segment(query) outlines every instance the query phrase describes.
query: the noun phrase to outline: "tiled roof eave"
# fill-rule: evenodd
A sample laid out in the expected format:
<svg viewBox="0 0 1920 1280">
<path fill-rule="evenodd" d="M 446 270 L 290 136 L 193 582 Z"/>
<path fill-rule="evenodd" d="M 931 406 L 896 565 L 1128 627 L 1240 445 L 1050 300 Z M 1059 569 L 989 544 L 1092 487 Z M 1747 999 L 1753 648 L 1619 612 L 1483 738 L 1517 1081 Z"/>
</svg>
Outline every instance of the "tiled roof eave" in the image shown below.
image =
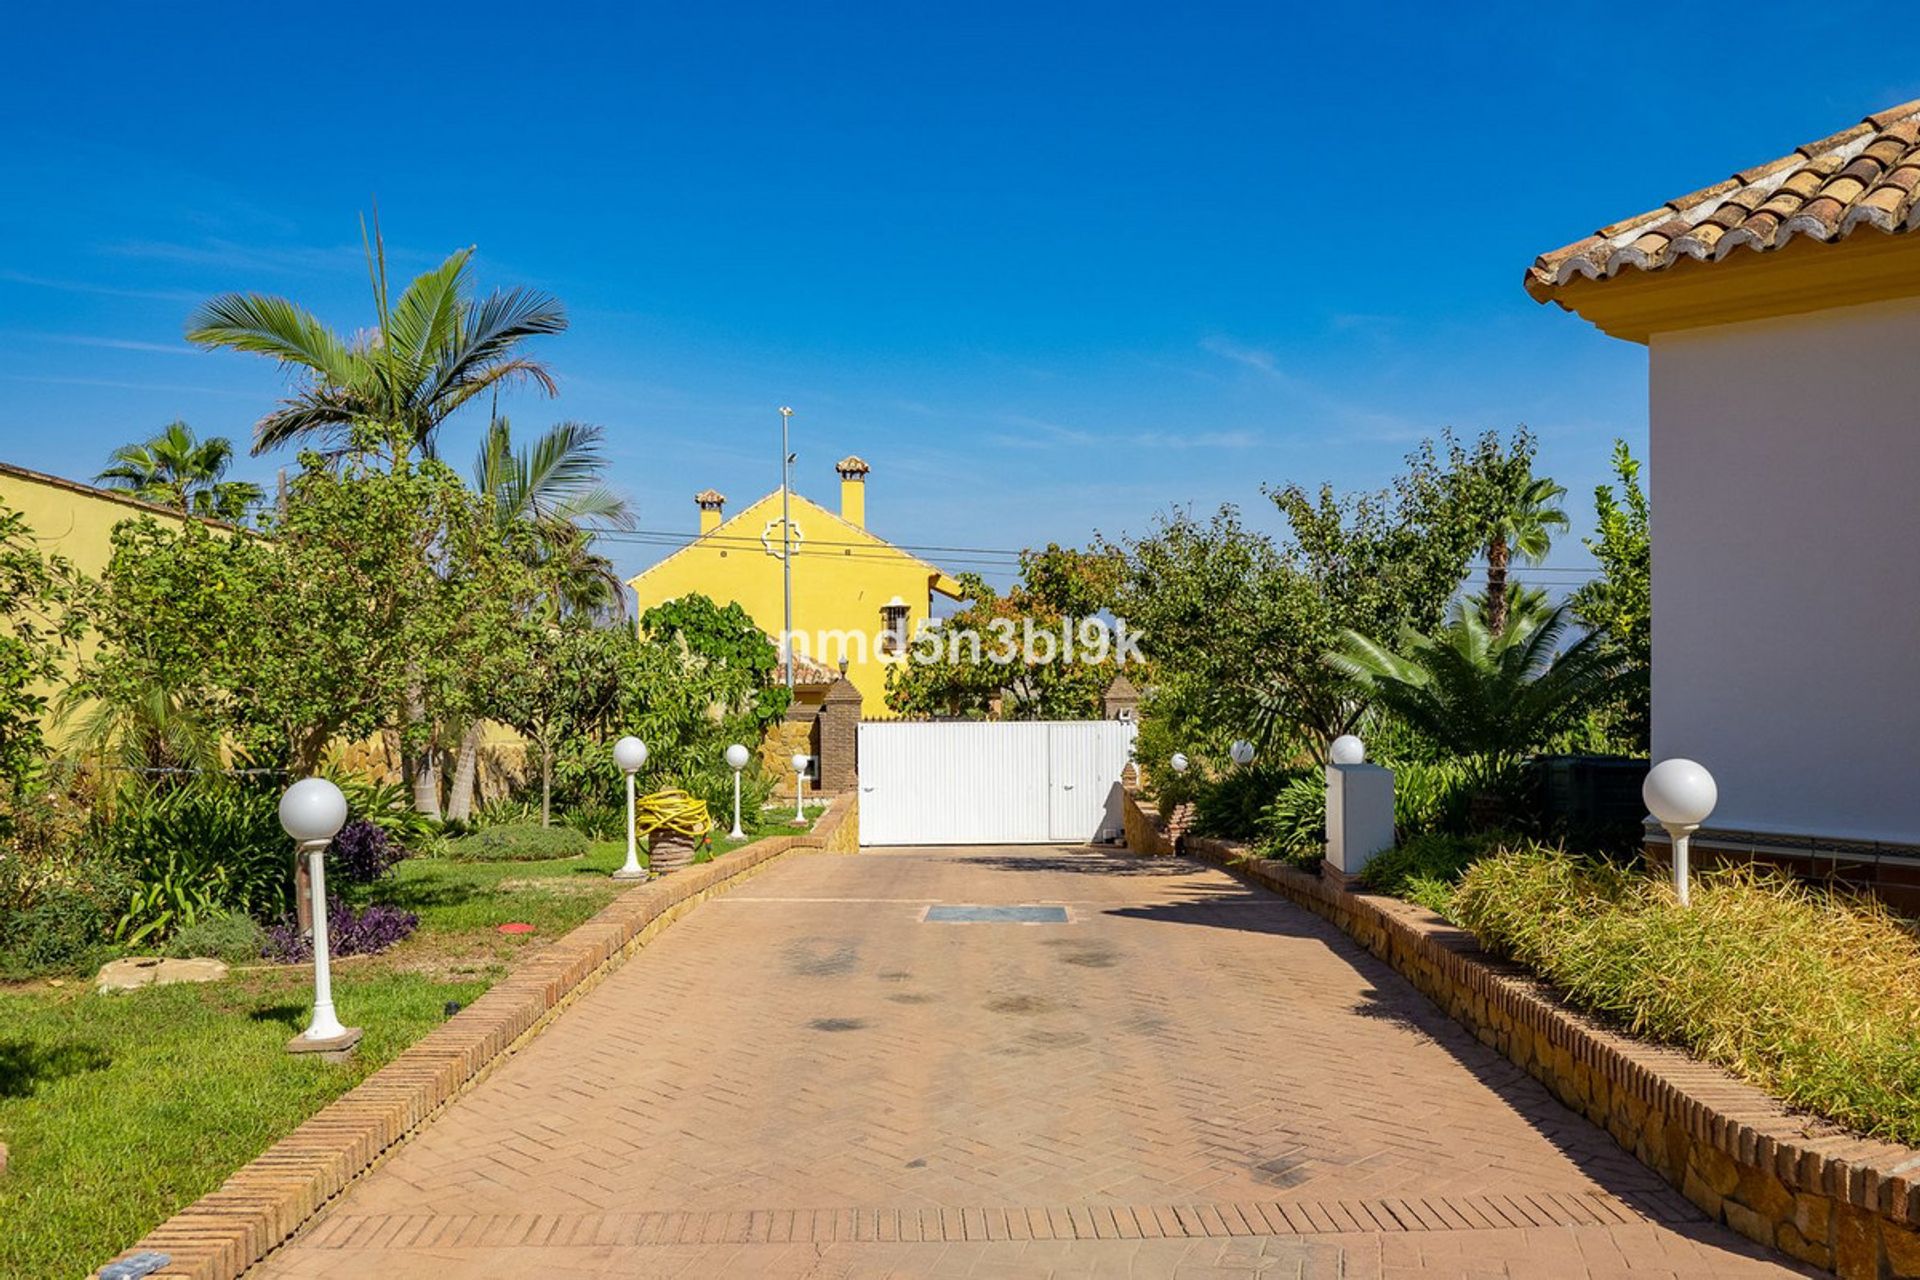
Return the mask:
<svg viewBox="0 0 1920 1280">
<path fill-rule="evenodd" d="M 1902 235 L 1920 226 L 1920 100 L 1873 115 L 1860 124 L 1637 217 L 1614 224 L 1589 237 L 1537 258 L 1523 279 L 1529 293 L 1543 303 L 1574 282 L 1661 273 L 1687 257 L 1702 263 L 1722 262 L 1742 252 L 1773 253 L 1802 238 L 1826 244 L 1844 243 L 1865 225 L 1885 235 Z"/>
</svg>

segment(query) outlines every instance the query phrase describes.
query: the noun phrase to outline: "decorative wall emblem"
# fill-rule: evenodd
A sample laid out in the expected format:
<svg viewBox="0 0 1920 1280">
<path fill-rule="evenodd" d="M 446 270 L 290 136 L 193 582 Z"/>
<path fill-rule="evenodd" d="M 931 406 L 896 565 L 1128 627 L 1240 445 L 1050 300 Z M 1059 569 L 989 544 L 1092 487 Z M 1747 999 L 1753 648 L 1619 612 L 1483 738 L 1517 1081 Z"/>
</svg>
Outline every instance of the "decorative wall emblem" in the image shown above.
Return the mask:
<svg viewBox="0 0 1920 1280">
<path fill-rule="evenodd" d="M 768 521 L 763 530 L 761 540 L 765 553 L 777 559 L 785 558 L 780 535 L 782 521 L 778 517 Z M 793 549 L 797 551 L 806 538 L 798 522 L 790 522 L 790 530 L 788 539 Z"/>
</svg>

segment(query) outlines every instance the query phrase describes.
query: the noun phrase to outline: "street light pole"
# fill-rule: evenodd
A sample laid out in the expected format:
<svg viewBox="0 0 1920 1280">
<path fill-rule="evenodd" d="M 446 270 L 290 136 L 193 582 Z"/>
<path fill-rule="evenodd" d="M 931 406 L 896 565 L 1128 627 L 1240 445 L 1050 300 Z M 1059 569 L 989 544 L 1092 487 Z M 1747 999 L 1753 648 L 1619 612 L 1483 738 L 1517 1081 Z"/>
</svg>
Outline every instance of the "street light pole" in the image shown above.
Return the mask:
<svg viewBox="0 0 1920 1280">
<path fill-rule="evenodd" d="M 750 760 L 751 756 L 749 750 L 743 744 L 735 743 L 727 748 L 724 757 L 733 773 L 733 785 L 734 803 L 733 824 L 729 837 L 737 840 L 745 838 L 741 822 L 741 772 Z"/>
<path fill-rule="evenodd" d="M 352 1052 L 361 1037 L 361 1030 L 341 1025 L 332 998 L 324 860 L 328 846 L 345 822 L 348 811 L 346 799 L 337 786 L 326 779 L 314 777 L 298 781 L 285 792 L 277 809 L 283 829 L 296 841 L 297 856 L 307 860 L 312 911 L 312 935 L 315 981 L 314 1011 L 308 1028 L 286 1046 L 291 1053 L 317 1053 L 336 1062 Z"/>
<path fill-rule="evenodd" d="M 786 687 L 791 696 L 795 685 L 793 646 L 793 605 L 791 559 L 792 552 L 789 502 L 790 486 L 790 466 L 793 459 L 789 442 L 789 429 L 793 408 L 784 406 L 779 409 L 782 419 L 781 497 L 782 501 L 782 550 L 784 605 L 784 627 L 782 641 L 786 670 Z"/>
<path fill-rule="evenodd" d="M 630 735 L 621 738 L 614 744 L 613 753 L 616 764 L 625 774 L 627 809 L 627 853 L 624 865 L 612 873 L 613 879 L 645 881 L 650 878 L 649 869 L 640 865 L 637 855 L 635 774 L 647 761 L 648 751 L 643 741 Z"/>
</svg>

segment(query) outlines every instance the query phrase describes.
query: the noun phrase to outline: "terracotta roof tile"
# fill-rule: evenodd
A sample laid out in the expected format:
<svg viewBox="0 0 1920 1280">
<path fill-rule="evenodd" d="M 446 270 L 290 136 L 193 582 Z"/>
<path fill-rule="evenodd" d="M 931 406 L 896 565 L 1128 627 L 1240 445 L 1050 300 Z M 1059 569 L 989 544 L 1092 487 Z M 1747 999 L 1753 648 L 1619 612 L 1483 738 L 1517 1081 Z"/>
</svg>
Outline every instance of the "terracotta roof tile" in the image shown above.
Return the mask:
<svg viewBox="0 0 1920 1280">
<path fill-rule="evenodd" d="M 1844 239 L 1865 223 L 1886 234 L 1910 232 L 1920 221 L 1920 100 L 1880 111 L 1858 124 L 1637 216 L 1603 227 L 1595 234 L 1537 258 L 1526 274 L 1525 286 L 1539 301 L 1549 300 L 1560 287 L 1579 276 L 1600 281 L 1628 271 L 1657 272 L 1684 257 L 1716 262 L 1743 248 L 1758 252 L 1775 250 L 1801 234 L 1826 243 Z"/>
</svg>

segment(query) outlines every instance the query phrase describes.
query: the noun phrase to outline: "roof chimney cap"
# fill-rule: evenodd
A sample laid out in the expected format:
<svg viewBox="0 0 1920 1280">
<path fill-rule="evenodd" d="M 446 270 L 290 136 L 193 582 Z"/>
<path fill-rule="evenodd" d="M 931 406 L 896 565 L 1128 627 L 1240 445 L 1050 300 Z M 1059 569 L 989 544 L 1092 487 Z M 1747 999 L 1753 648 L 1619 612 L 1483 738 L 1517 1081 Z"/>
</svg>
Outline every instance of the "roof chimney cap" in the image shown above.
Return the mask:
<svg viewBox="0 0 1920 1280">
<path fill-rule="evenodd" d="M 849 455 L 835 464 L 836 471 L 844 479 L 853 479 L 864 478 L 871 470 L 869 464 L 856 455 Z"/>
<path fill-rule="evenodd" d="M 724 495 L 714 489 L 710 488 L 693 495 L 695 502 L 702 509 L 720 510 L 724 505 L 726 500 Z"/>
</svg>

